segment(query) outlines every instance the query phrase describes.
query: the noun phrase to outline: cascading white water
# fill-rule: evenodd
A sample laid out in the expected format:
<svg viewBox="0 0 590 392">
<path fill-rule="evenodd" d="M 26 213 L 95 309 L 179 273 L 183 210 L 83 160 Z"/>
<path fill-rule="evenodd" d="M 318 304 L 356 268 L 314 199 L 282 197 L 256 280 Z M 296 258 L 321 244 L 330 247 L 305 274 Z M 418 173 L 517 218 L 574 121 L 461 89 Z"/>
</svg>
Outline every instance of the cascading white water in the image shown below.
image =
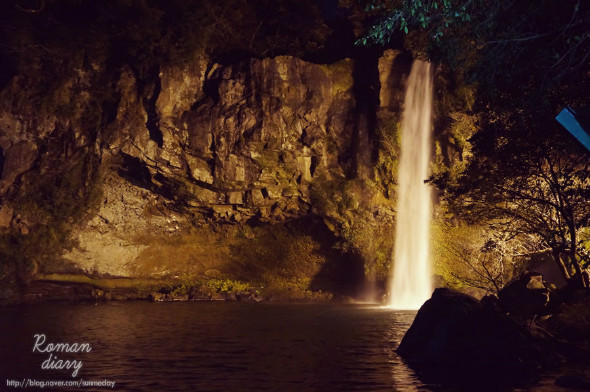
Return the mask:
<svg viewBox="0 0 590 392">
<path fill-rule="evenodd" d="M 395 240 L 394 263 L 389 293 L 389 306 L 398 309 L 418 309 L 430 296 L 432 292 L 431 272 L 429 255 L 431 214 L 431 195 L 430 186 L 424 183 L 428 176 L 432 145 L 431 141 L 433 80 L 430 63 L 416 60 L 413 64 L 407 83 L 402 120 L 400 161 L 398 171 L 398 188 L 397 219 Z"/>
</svg>

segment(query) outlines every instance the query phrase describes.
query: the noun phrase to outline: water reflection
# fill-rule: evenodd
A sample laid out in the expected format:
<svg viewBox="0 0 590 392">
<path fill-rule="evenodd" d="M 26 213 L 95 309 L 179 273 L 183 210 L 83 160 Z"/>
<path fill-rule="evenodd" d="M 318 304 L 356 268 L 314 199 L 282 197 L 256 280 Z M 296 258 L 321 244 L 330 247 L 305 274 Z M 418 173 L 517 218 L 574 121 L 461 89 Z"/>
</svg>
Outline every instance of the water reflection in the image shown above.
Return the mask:
<svg viewBox="0 0 590 392">
<path fill-rule="evenodd" d="M 84 362 L 79 376 L 84 379 L 110 379 L 116 381 L 117 388 L 124 390 L 156 390 L 181 391 L 189 388 L 200 391 L 213 390 L 299 391 L 303 390 L 376 391 L 407 390 L 420 382 L 394 351 L 399 340 L 413 319 L 414 312 L 398 312 L 365 306 L 295 305 L 211 303 L 184 303 L 162 304 L 122 302 L 97 304 L 47 304 L 3 309 L 0 325 L 0 352 L 7 354 L 2 356 L 2 378 L 70 379 L 71 375 L 64 371 L 39 369 L 45 355 L 31 352 L 34 333 L 45 333 L 51 342 L 90 342 L 93 351 L 85 354 L 62 354 L 63 359 L 79 359 Z"/>
<path fill-rule="evenodd" d="M 115 302 L 98 304 L 49 304 L 3 308 L 0 320 L 0 380 L 29 378 L 61 380 L 71 379 L 71 372 L 39 369 L 45 354 L 31 352 L 34 333 L 44 333 L 51 342 L 89 342 L 92 347 L 92 352 L 81 354 L 59 354 L 64 359 L 78 359 L 84 361 L 79 377 L 85 380 L 106 379 L 116 381 L 116 390 L 135 391 L 165 390 L 170 391 L 413 391 L 444 390 L 407 366 L 395 351 L 402 337 L 414 318 L 415 312 L 364 306 L 250 304 L 238 303 L 168 303 Z M 105 390 L 85 387 L 84 391 Z"/>
</svg>

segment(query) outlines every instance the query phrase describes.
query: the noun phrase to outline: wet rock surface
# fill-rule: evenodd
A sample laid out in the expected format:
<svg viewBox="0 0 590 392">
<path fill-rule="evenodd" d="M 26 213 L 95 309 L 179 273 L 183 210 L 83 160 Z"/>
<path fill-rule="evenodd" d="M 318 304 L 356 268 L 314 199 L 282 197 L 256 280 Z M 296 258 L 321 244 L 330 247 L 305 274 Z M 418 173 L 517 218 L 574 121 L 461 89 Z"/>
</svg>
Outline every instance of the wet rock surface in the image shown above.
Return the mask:
<svg viewBox="0 0 590 392">
<path fill-rule="evenodd" d="M 277 280 L 290 276 L 296 286 L 315 277 L 324 264 L 338 264 L 338 259 L 361 258 L 368 264 L 369 279 L 375 280 L 392 246 L 389 237 L 374 242 L 372 232 L 389 230 L 394 223 L 393 193 L 383 197 L 380 183 L 371 174 L 378 139 L 363 144 L 366 151 L 358 151 L 359 134 L 368 135 L 355 97 L 355 84 L 368 82 L 355 79 L 355 61 L 346 58 L 333 64 L 316 64 L 287 56 L 217 64 L 204 55 L 199 55 L 179 66 L 164 66 L 140 77 L 137 71 L 123 65 L 109 86 L 98 86 L 104 82 L 103 63 L 75 71 L 56 92 L 56 98 L 39 111 L 25 100 L 13 100 L 31 81 L 15 78 L 0 95 L 0 144 L 2 160 L 0 183 L 0 232 L 8 242 L 16 234 L 24 242 L 38 243 L 41 248 L 52 248 L 41 257 L 9 255 L 14 261 L 4 276 L 15 286 L 14 274 L 26 284 L 38 274 L 81 274 L 85 276 L 182 280 L 187 276 L 204 278 L 211 269 L 230 277 L 243 264 L 260 259 L 248 247 L 248 239 L 258 238 L 291 257 L 290 247 L 305 255 L 300 272 L 289 273 L 287 268 Z M 388 51 L 379 65 L 381 88 L 370 92 L 384 101 L 380 108 L 362 108 L 379 111 L 393 129 L 406 70 L 396 51 Z M 273 234 L 288 228 L 293 221 L 312 218 L 322 222 L 290 237 L 294 244 L 279 245 L 287 239 Z M 102 102 L 90 93 L 99 87 L 107 95 Z M 326 251 L 338 242 L 347 255 Z M 59 244 L 44 243 L 54 237 Z"/>
<path fill-rule="evenodd" d="M 586 292 L 569 288 L 550 292 L 535 274 L 524 274 L 500 292 L 500 298 L 489 296 L 479 299 L 445 288 L 436 289 L 431 297 L 420 309 L 412 325 L 402 340 L 397 351 L 427 380 L 482 389 L 482 382 L 490 390 L 534 383 L 540 369 L 559 369 L 563 366 L 563 374 L 555 377 L 555 384 L 569 388 L 587 390 L 587 375 L 581 369 L 588 370 L 590 347 L 590 314 L 589 299 Z M 517 292 L 522 296 L 512 302 Z M 541 294 L 545 301 L 538 301 Z M 581 370 L 572 373 L 572 368 Z"/>
<path fill-rule="evenodd" d="M 540 348 L 524 330 L 500 313 L 472 297 L 449 289 L 440 288 L 435 290 L 432 296 L 420 309 L 413 324 L 407 332 L 399 346 L 398 351 L 407 360 L 415 363 L 436 364 L 458 364 L 464 366 L 480 366 L 492 368 L 520 368 L 524 366 L 538 366 L 543 359 Z"/>
<path fill-rule="evenodd" d="M 542 275 L 534 273 L 526 273 L 521 276 L 510 283 L 499 292 L 499 298 L 502 308 L 509 314 L 511 318 L 524 322 L 526 320 L 530 319 L 535 315 L 542 315 L 546 313 L 548 302 L 549 304 L 549 291 L 545 286 L 543 282 Z"/>
</svg>

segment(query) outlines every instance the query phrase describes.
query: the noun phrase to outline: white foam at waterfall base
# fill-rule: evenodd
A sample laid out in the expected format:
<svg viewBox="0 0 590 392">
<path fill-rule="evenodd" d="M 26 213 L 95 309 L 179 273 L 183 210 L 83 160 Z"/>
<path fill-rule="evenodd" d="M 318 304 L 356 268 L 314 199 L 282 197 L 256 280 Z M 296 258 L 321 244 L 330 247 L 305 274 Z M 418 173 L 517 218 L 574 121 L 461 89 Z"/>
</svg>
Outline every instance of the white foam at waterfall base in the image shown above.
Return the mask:
<svg viewBox="0 0 590 392">
<path fill-rule="evenodd" d="M 423 182 L 428 178 L 432 144 L 432 110 L 433 80 L 430 63 L 418 60 L 413 63 L 407 83 L 402 120 L 400 160 L 398 170 L 398 196 L 394 256 L 388 306 L 397 309 L 418 309 L 432 294 L 432 281 L 429 252 L 431 215 L 431 188 Z"/>
</svg>

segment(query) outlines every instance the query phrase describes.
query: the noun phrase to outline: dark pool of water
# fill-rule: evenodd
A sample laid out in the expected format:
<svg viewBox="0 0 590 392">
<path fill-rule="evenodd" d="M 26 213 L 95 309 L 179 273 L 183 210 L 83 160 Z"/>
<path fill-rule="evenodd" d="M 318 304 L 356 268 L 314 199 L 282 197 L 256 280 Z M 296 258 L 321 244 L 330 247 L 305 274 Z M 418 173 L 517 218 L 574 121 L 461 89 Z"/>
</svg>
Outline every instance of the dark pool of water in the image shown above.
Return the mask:
<svg viewBox="0 0 590 392">
<path fill-rule="evenodd" d="M 59 303 L 0 308 L 0 390 L 19 390 L 7 385 L 8 381 L 86 380 L 106 380 L 116 382 L 114 390 L 135 391 L 412 391 L 452 390 L 456 388 L 426 381 L 404 363 L 395 350 L 416 313 L 362 305 L 309 305 L 234 303 L 174 303 L 113 302 L 96 304 L 77 304 Z M 59 359 L 79 360 L 83 364 L 76 378 L 71 377 L 72 370 L 44 370 L 40 367 L 50 354 L 34 352 L 35 334 L 46 334 L 46 343 L 38 348 L 46 348 L 48 343 L 90 343 L 91 352 L 55 353 Z M 85 387 L 79 390 L 102 391 L 110 389 Z M 73 390 L 77 388 L 46 388 L 42 390 Z"/>
</svg>

